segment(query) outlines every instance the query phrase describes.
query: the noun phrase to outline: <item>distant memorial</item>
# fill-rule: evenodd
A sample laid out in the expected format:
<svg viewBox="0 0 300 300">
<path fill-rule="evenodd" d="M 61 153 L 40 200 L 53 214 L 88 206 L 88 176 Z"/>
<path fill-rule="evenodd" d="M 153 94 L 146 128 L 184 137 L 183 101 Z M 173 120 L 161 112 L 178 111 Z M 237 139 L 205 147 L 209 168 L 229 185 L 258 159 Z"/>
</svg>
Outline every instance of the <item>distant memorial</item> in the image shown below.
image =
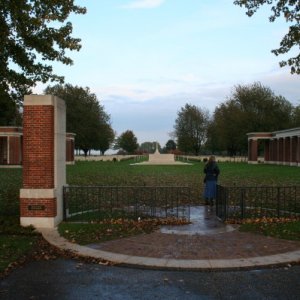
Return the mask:
<svg viewBox="0 0 300 300">
<path fill-rule="evenodd" d="M 154 153 L 153 154 L 149 154 L 149 159 L 150 160 L 139 163 L 131 164 L 134 165 L 191 165 L 190 163 L 186 163 L 177 161 L 175 161 L 175 155 L 173 154 L 161 154 L 159 151 L 158 147 L 158 143 L 156 143 L 156 149 Z"/>
</svg>

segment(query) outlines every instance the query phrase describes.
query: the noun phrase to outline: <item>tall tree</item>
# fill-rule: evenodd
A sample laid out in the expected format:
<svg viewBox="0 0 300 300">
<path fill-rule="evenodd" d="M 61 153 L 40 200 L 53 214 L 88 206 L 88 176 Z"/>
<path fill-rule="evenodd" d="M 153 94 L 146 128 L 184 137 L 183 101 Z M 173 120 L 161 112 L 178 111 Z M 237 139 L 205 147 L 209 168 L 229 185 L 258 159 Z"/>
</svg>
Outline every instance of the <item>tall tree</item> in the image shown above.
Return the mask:
<svg viewBox="0 0 300 300">
<path fill-rule="evenodd" d="M 187 104 L 179 111 L 174 127 L 175 131 L 174 133 L 177 139 L 177 148 L 185 153 L 192 153 L 196 155 L 199 155 L 202 146 L 206 139 L 207 128 L 209 120 L 209 115 L 208 111 L 202 109 L 194 105 Z"/>
<path fill-rule="evenodd" d="M 294 106 L 292 113 L 292 127 L 300 127 L 300 105 L 299 105 L 295 107 Z"/>
<path fill-rule="evenodd" d="M 280 62 L 280 66 L 282 67 L 287 65 L 291 67 L 291 73 L 300 74 L 300 55 L 299 51 L 300 41 L 300 7 L 299 0 L 235 0 L 233 3 L 242 7 L 244 6 L 247 10 L 246 14 L 250 17 L 263 5 L 271 5 L 271 9 L 272 13 L 269 18 L 270 22 L 274 22 L 277 18 L 282 17 L 290 24 L 288 33 L 284 36 L 280 43 L 280 47 L 271 51 L 276 55 L 276 56 L 290 52 L 290 51 L 295 48 L 297 55 L 288 59 Z"/>
<path fill-rule="evenodd" d="M 114 149 L 121 149 L 125 151 L 129 154 L 134 154 L 134 153 L 138 148 L 139 145 L 138 145 L 136 136 L 134 135 L 133 131 L 129 130 L 128 130 L 124 132 L 117 138 L 117 139 L 114 146 Z"/>
<path fill-rule="evenodd" d="M 144 142 L 139 146 L 139 150 L 144 153 L 154 153 L 156 149 L 156 142 Z"/>
<path fill-rule="evenodd" d="M 44 93 L 55 95 L 65 100 L 67 108 L 66 111 L 66 115 L 67 131 L 76 133 L 75 144 L 75 148 L 83 150 L 86 156 L 88 151 L 92 149 L 106 151 L 106 146 L 102 145 L 106 143 L 110 146 L 112 142 L 112 136 L 113 131 L 110 124 L 110 116 L 104 111 L 104 107 L 100 105 L 96 95 L 90 92 L 89 88 L 84 88 L 67 84 L 65 85 L 56 85 L 52 87 L 47 87 Z"/>
<path fill-rule="evenodd" d="M 273 91 L 269 88 L 264 86 L 259 83 L 246 86 L 237 85 L 232 94 L 225 103 L 222 104 L 215 109 L 212 122 L 209 132 L 209 143 L 220 150 L 227 150 L 230 155 L 235 155 L 238 153 L 245 153 L 247 150 L 247 141 L 246 134 L 250 132 L 262 132 L 279 130 L 289 128 L 292 123 L 292 116 L 293 106 L 284 97 L 275 95 Z"/>
<path fill-rule="evenodd" d="M 98 140 L 98 144 L 96 149 L 98 149 L 100 150 L 102 155 L 104 155 L 107 150 L 111 148 L 115 139 L 115 133 L 111 126 L 110 122 L 100 122 L 100 130 Z"/>
<path fill-rule="evenodd" d="M 22 121 L 21 114 L 19 110 L 18 105 L 7 96 L 7 94 L 1 94 L 1 91 L 0 93 L 0 108 L 1 106 L 0 113 L 0 126 L 21 126 Z"/>
<path fill-rule="evenodd" d="M 29 93 L 31 88 L 38 82 L 56 81 L 63 82 L 63 77 L 53 73 L 53 68 L 49 62 L 56 61 L 68 65 L 72 64 L 71 58 L 66 55 L 66 50 L 81 50 L 80 39 L 71 37 L 72 29 L 72 24 L 66 21 L 71 13 L 80 14 L 84 14 L 87 10 L 74 4 L 74 0 L 58 0 L 54 1 L 44 0 L 0 0 L 0 47 L 1 51 L 0 56 L 0 96 L 4 96 L 15 104 L 20 104 L 23 98 L 24 94 Z"/>
<path fill-rule="evenodd" d="M 177 145 L 176 144 L 174 140 L 170 139 L 171 140 L 168 140 L 165 146 L 165 150 L 167 153 L 172 151 L 176 150 Z"/>
</svg>

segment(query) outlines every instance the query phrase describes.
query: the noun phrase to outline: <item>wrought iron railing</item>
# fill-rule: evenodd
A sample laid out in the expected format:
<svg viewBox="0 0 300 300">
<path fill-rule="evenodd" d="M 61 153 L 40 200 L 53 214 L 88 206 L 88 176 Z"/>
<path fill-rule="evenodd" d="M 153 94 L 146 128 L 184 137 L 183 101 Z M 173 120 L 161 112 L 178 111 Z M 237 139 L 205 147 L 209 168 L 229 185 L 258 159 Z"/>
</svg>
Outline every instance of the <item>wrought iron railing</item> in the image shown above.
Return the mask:
<svg viewBox="0 0 300 300">
<path fill-rule="evenodd" d="M 64 220 L 68 219 L 80 221 L 87 220 L 97 220 L 106 218 L 131 217 L 137 218 L 140 217 L 157 217 L 161 218 L 174 217 L 180 219 L 190 219 L 190 188 L 188 187 L 161 186 L 157 187 L 147 186 L 142 186 L 138 187 L 134 186 L 66 186 L 64 189 Z"/>
<path fill-rule="evenodd" d="M 218 185 L 217 190 L 216 213 L 219 218 L 223 220 L 230 219 L 256 218 L 269 217 L 300 217 L 300 186 L 269 186 L 241 187 L 233 186 L 227 187 Z"/>
</svg>

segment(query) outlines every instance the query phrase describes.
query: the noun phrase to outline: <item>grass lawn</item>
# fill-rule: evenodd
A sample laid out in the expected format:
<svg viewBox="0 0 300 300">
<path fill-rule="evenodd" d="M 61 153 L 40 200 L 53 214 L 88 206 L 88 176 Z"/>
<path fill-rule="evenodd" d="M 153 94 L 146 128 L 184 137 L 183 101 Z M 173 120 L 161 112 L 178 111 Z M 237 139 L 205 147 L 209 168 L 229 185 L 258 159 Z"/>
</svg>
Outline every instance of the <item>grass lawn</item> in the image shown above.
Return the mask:
<svg viewBox="0 0 300 300">
<path fill-rule="evenodd" d="M 67 165 L 67 184 L 72 185 L 80 185 L 145 186 L 189 186 L 191 190 L 192 201 L 199 204 L 202 202 L 203 180 L 203 162 L 193 162 L 193 165 L 179 166 L 130 166 L 131 161 L 122 161 L 120 162 L 78 162 L 74 165 Z M 22 169 L 0 169 L 0 246 L 0 273 L 13 261 L 35 249 L 37 236 L 29 232 L 33 229 L 25 230 L 18 225 L 19 215 L 19 192 L 22 182 Z M 268 185 L 297 185 L 300 181 L 300 168 L 286 166 L 266 165 L 262 164 L 252 165 L 245 163 L 218 163 L 221 171 L 219 183 L 225 185 L 240 185 L 245 186 Z M 69 233 L 71 241 L 75 237 L 76 242 L 87 243 L 103 239 L 107 239 L 139 233 L 153 228 L 150 223 L 143 229 L 141 224 L 131 225 L 125 222 L 121 230 L 119 224 L 102 225 L 101 230 L 98 224 L 90 224 L 95 227 L 72 224 L 62 223 L 60 230 L 65 233 Z M 292 224 L 279 224 L 282 228 L 282 235 L 275 236 L 292 238 L 299 233 L 299 222 L 292 227 L 284 228 Z M 274 228 L 265 232 L 259 228 L 258 232 L 270 235 L 279 230 Z M 86 229 L 87 234 L 83 233 L 83 228 Z M 10 221 L 12 217 L 16 221 Z"/>
<path fill-rule="evenodd" d="M 256 233 L 283 239 L 292 240 L 296 240 L 300 241 L 300 221 L 298 220 L 299 221 L 273 222 L 262 222 L 254 223 L 242 224 L 239 231 Z"/>
<path fill-rule="evenodd" d="M 0 216 L 0 274 L 13 262 L 17 260 L 25 255 L 31 251 L 35 247 L 38 240 L 38 234 L 34 230 L 34 228 L 30 227 L 24 228 L 19 226 L 19 216 Z"/>
</svg>

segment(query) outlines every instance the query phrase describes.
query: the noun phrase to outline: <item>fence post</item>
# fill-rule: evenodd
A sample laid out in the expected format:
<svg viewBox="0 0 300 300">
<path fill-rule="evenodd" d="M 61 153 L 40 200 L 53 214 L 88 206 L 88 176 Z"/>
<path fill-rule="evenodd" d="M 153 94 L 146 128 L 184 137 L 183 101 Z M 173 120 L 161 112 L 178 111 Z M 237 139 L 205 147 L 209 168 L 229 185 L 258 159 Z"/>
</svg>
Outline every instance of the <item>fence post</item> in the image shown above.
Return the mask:
<svg viewBox="0 0 300 300">
<path fill-rule="evenodd" d="M 280 187 L 278 187 L 277 190 L 277 216 L 279 219 L 280 215 Z"/>
<path fill-rule="evenodd" d="M 245 217 L 245 190 L 243 187 L 241 190 L 240 196 L 241 195 L 240 201 L 241 217 L 243 220 Z"/>
<path fill-rule="evenodd" d="M 227 207 L 228 203 L 228 197 L 229 189 L 224 187 L 224 195 L 225 193 L 224 202 L 224 206 L 223 204 L 224 208 L 224 221 L 227 220 L 227 213 L 228 205 Z"/>
</svg>

